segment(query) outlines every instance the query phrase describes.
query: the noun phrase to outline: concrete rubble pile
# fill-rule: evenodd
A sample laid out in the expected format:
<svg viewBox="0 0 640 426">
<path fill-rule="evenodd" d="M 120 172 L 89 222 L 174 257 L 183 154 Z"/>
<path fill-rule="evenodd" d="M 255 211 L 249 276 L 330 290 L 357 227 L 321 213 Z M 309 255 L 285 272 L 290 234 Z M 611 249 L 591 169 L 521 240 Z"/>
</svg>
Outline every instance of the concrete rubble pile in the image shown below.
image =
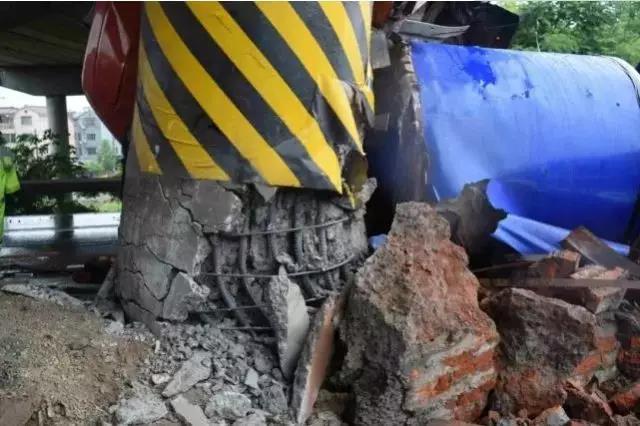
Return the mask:
<svg viewBox="0 0 640 426">
<path fill-rule="evenodd" d="M 216 299 L 215 288 L 194 283 L 188 274 L 176 273 L 173 280 L 182 280 L 185 292 L 173 321 L 154 317 L 151 327 L 159 341 L 139 377 L 111 410 L 113 424 L 217 424 L 240 425 L 285 424 L 340 425 L 434 424 L 451 421 L 490 425 L 556 425 L 577 424 L 640 425 L 635 413 L 640 411 L 640 308 L 632 302 L 634 291 L 627 291 L 640 268 L 607 247 L 585 229 L 576 229 L 563 243 L 564 249 L 540 258 L 480 269 L 477 276 L 468 268 L 468 253 L 480 253 L 505 213 L 490 206 L 482 183 L 467 186 L 459 198 L 435 206 L 414 202 L 399 204 L 387 239 L 353 275 L 341 274 L 341 291 L 326 292 L 321 303 L 308 305 L 303 280 L 293 280 L 286 259 L 269 279 L 260 298 L 271 331 L 265 334 L 260 327 L 248 327 L 229 309 L 217 309 Z M 200 319 L 185 314 L 200 303 L 219 310 Z M 175 282 L 169 292 L 179 291 Z"/>
<path fill-rule="evenodd" d="M 245 331 L 221 329 L 207 324 L 176 324 L 162 323 L 161 339 L 156 341 L 155 350 L 147 362 L 137 381 L 122 396 L 120 402 L 111 409 L 114 424 L 147 424 L 163 419 L 169 424 L 216 425 L 232 424 L 239 425 L 283 424 L 288 422 L 288 382 L 284 377 L 268 345 L 257 342 Z"/>
</svg>

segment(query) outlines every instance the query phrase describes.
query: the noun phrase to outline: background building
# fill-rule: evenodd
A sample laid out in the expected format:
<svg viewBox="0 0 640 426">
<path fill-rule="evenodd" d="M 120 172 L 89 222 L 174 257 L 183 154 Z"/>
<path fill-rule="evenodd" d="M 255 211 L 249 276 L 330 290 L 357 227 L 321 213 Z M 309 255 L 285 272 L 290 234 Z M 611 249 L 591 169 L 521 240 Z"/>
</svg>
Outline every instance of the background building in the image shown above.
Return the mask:
<svg viewBox="0 0 640 426">
<path fill-rule="evenodd" d="M 103 140 L 107 140 L 118 156 L 122 156 L 122 150 L 120 144 L 99 119 L 92 109 L 87 108 L 82 111 L 73 115 L 71 119 L 70 132 L 74 133 L 76 152 L 78 158 L 81 162 L 94 161 L 96 160 Z"/>
<path fill-rule="evenodd" d="M 46 130 L 50 129 L 46 108 L 47 107 L 41 106 L 26 105 L 20 108 L 14 107 L 0 107 L 0 131 L 7 142 L 11 144 L 16 141 L 17 135 L 28 134 L 32 134 L 42 138 Z M 75 147 L 75 139 L 70 119 L 68 123 L 70 132 L 69 139 L 69 143 Z"/>
</svg>

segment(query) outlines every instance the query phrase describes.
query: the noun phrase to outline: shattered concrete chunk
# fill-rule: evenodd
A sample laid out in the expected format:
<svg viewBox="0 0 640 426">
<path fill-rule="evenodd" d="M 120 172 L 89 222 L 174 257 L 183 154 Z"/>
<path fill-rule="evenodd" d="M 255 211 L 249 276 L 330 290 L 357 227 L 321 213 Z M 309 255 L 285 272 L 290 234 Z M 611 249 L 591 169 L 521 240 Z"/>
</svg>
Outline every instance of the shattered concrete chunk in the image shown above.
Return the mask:
<svg viewBox="0 0 640 426">
<path fill-rule="evenodd" d="M 355 424 L 403 424 L 410 421 L 417 424 L 439 419 L 475 420 L 484 410 L 488 394 L 494 385 L 496 376 L 493 359 L 498 336 L 492 321 L 478 306 L 477 297 L 478 281 L 467 268 L 467 256 L 463 249 L 450 241 L 450 227 L 444 218 L 426 204 L 412 202 L 398 205 L 393 225 L 385 244 L 368 259 L 358 273 L 349 300 L 345 318 L 340 329 L 341 339 L 348 347 L 341 374 L 343 382 L 352 384 L 355 397 Z"/>
<path fill-rule="evenodd" d="M 467 252 L 471 254 L 477 253 L 484 249 L 491 236 L 496 230 L 499 222 L 507 216 L 504 210 L 494 208 L 491 204 L 486 193 L 489 180 L 484 180 L 479 182 L 465 185 L 458 197 L 441 201 L 435 207 L 436 211 L 440 214 L 450 223 L 452 241 L 464 247 Z"/>
<path fill-rule="evenodd" d="M 83 302 L 62 291 L 42 286 L 33 285 L 28 283 L 24 284 L 20 283 L 21 284 L 5 284 L 0 287 L 1 290 L 7 293 L 17 294 L 35 299 L 54 303 L 61 306 L 84 307 Z"/>
<path fill-rule="evenodd" d="M 215 394 L 211 399 L 206 406 L 205 411 L 206 416 L 210 418 L 218 416 L 228 419 L 238 419 L 246 416 L 251 407 L 251 400 L 241 393 L 230 391 L 223 391 Z"/>
<path fill-rule="evenodd" d="M 194 426 L 209 426 L 210 424 L 202 409 L 198 406 L 191 403 L 183 396 L 180 395 L 171 400 L 171 405 L 176 415 L 184 424 Z"/>
<path fill-rule="evenodd" d="M 204 351 L 195 351 L 189 360 L 185 361 L 169 383 L 167 385 L 162 393 L 163 396 L 168 398 L 188 390 L 197 383 L 206 379 L 210 376 L 211 368 L 205 365 L 205 362 L 211 358 L 211 354 Z"/>
<path fill-rule="evenodd" d="M 272 385 L 267 387 L 263 390 L 262 397 L 262 405 L 265 410 L 271 413 L 275 414 L 279 414 L 286 413 L 288 409 L 288 403 L 286 395 L 283 387 L 279 383 L 275 383 Z"/>
<path fill-rule="evenodd" d="M 253 413 L 245 417 L 237 420 L 233 423 L 233 426 L 263 426 L 267 424 L 267 421 L 265 415 L 261 413 Z"/>
<path fill-rule="evenodd" d="M 270 308 L 270 320 L 275 332 L 281 369 L 285 377 L 291 377 L 293 373 L 308 331 L 310 322 L 304 298 L 299 287 L 288 278 L 284 267 L 280 267 L 278 277 L 273 277 L 269 283 L 266 294 L 267 302 Z"/>
<path fill-rule="evenodd" d="M 255 369 L 249 368 L 246 375 L 244 382 L 245 385 L 255 389 L 259 389 L 258 380 L 259 380 L 259 376 Z"/>
<path fill-rule="evenodd" d="M 482 307 L 494 320 L 501 337 L 500 351 L 501 369 L 490 407 L 503 414 L 514 413 L 524 409 L 531 415 L 535 416 L 550 407 L 563 404 L 566 398 L 564 383 L 569 378 L 579 379 L 581 383 L 586 383 L 599 371 L 614 367 L 617 350 L 615 331 L 610 322 L 599 319 L 585 308 L 556 299 L 542 296 L 527 289 L 506 289 L 483 300 Z"/>
<path fill-rule="evenodd" d="M 258 372 L 263 374 L 268 373 L 272 370 L 274 365 L 273 361 L 268 354 L 266 354 L 262 351 L 254 351 L 252 354 L 253 365 Z"/>
<path fill-rule="evenodd" d="M 535 418 L 533 422 L 534 426 L 565 426 L 570 420 L 564 409 L 560 406 L 556 406 L 547 409 Z"/>
<path fill-rule="evenodd" d="M 324 411 L 316 413 L 307 423 L 296 423 L 299 424 L 305 424 L 309 426 L 342 426 L 347 424 L 342 421 L 338 415 L 333 412 L 329 411 Z"/>
<path fill-rule="evenodd" d="M 190 312 L 196 312 L 202 310 L 206 303 L 210 291 L 206 286 L 202 286 L 195 282 L 195 280 L 183 272 L 179 272 L 172 281 L 170 289 L 168 294 L 164 301 L 162 317 L 169 320 L 182 321 L 186 320 Z"/>
<path fill-rule="evenodd" d="M 160 397 L 155 394 L 148 388 L 138 384 L 134 384 L 133 397 L 126 399 L 120 401 L 115 411 L 114 417 L 118 425 L 148 424 L 168 415 L 168 410 Z"/>
<path fill-rule="evenodd" d="M 151 377 L 151 381 L 154 385 L 158 385 L 163 384 L 169 382 L 170 379 L 171 381 L 171 376 L 167 374 L 153 374 Z"/>
<path fill-rule="evenodd" d="M 320 389 L 325 378 L 329 364 L 333 355 L 333 346 L 337 323 L 334 319 L 337 314 L 337 310 L 343 308 L 338 306 L 337 296 L 330 296 L 323 303 L 320 309 L 313 318 L 310 331 L 296 369 L 292 392 L 291 408 L 295 421 L 299 424 L 303 424 L 311 414 Z"/>
</svg>

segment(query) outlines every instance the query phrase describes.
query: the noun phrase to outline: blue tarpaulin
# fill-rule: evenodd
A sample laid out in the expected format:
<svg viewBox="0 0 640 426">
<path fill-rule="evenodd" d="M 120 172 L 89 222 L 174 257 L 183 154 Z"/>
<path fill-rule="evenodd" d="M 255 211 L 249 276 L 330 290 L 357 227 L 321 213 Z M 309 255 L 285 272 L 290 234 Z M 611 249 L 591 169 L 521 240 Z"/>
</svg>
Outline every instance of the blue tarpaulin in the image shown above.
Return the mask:
<svg viewBox="0 0 640 426">
<path fill-rule="evenodd" d="M 601 238 L 615 242 L 622 242 L 640 187 L 640 77 L 630 65 L 616 58 L 464 47 L 415 41 L 410 46 L 420 91 L 426 148 L 429 156 L 428 191 L 438 199 L 456 197 L 464 184 L 490 178 L 489 197 L 494 205 L 507 211 L 509 215 L 500 225 L 496 236 L 522 253 L 544 253 L 554 249 L 569 230 L 583 224 Z"/>
</svg>

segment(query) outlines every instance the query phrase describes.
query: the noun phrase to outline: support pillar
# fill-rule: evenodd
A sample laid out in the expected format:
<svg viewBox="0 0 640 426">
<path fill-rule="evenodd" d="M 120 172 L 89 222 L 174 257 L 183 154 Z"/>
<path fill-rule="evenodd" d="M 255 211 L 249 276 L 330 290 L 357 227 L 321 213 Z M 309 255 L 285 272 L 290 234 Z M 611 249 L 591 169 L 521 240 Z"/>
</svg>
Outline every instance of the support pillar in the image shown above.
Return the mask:
<svg viewBox="0 0 640 426">
<path fill-rule="evenodd" d="M 46 96 L 47 113 L 49 126 L 53 134 L 58 137 L 59 142 L 58 146 L 54 145 L 54 149 L 59 152 L 63 150 L 68 152 L 69 148 L 69 136 L 68 121 L 66 99 L 67 98 L 63 95 Z"/>
</svg>

